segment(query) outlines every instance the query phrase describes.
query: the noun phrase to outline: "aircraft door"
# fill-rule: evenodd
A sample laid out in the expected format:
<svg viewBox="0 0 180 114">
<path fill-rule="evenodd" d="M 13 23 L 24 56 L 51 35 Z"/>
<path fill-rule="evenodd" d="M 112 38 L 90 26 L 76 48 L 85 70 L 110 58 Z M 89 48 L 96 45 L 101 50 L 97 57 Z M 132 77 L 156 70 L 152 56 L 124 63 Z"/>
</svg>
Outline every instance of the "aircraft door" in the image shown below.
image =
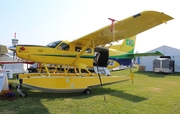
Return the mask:
<svg viewBox="0 0 180 114">
<path fill-rule="evenodd" d="M 95 48 L 96 55 L 95 53 L 93 65 L 94 66 L 94 70 L 96 73 L 100 72 L 98 73 L 109 75 L 107 76 L 111 75 L 107 67 L 108 65 L 109 55 L 109 51 L 105 48 L 97 47 L 99 48 Z"/>
<path fill-rule="evenodd" d="M 98 66 L 107 67 L 108 65 L 109 55 L 109 51 L 105 48 L 100 47 L 96 47 L 95 50 L 94 63 L 93 64 L 94 66 Z"/>
</svg>

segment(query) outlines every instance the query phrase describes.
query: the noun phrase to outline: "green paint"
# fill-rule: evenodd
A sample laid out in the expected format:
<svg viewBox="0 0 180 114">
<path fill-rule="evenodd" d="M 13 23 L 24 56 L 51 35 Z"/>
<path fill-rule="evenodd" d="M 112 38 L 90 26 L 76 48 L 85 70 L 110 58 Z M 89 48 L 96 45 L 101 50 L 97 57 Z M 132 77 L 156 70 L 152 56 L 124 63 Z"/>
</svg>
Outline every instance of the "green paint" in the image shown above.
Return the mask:
<svg viewBox="0 0 180 114">
<path fill-rule="evenodd" d="M 126 45 L 130 46 L 134 46 L 134 41 L 130 39 L 126 39 Z"/>
</svg>

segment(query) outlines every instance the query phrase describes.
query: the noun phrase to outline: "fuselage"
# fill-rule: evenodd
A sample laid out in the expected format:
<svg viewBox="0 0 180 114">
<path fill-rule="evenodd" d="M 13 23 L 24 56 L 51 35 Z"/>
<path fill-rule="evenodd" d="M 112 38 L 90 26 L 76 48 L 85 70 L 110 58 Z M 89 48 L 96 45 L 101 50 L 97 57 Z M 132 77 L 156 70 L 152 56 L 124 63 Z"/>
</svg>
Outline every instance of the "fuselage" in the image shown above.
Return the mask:
<svg viewBox="0 0 180 114">
<path fill-rule="evenodd" d="M 56 41 L 51 43 L 46 46 L 30 45 L 17 45 L 16 48 L 16 52 L 17 56 L 23 59 L 24 59 L 36 62 L 51 64 L 56 64 L 68 66 L 75 66 L 79 63 L 83 63 L 84 64 L 88 66 L 86 67 L 93 67 L 93 59 L 96 52 L 95 53 L 94 48 L 89 47 L 84 51 L 82 53 L 83 47 L 75 45 L 69 45 L 69 43 L 68 42 L 60 41 Z M 129 57 L 125 55 L 128 53 L 119 51 L 113 49 L 109 49 L 109 61 L 108 68 L 114 68 L 118 66 L 122 63 L 122 64 L 127 65 L 131 63 L 131 59 L 133 58 L 127 58 Z"/>
</svg>

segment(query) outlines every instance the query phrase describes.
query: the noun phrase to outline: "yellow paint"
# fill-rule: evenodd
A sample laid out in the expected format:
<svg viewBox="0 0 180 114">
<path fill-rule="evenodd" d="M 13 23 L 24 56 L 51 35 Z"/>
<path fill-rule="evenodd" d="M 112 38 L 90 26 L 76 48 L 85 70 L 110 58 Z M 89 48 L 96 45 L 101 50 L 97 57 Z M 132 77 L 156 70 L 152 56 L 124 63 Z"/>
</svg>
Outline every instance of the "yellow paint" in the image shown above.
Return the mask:
<svg viewBox="0 0 180 114">
<path fill-rule="evenodd" d="M 78 90 L 82 90 L 92 86 L 100 85 L 99 78 L 93 75 L 89 72 L 86 74 L 82 74 L 80 71 L 81 69 L 85 69 L 88 67 L 93 67 L 93 63 L 94 49 L 97 46 L 108 44 L 112 42 L 113 40 L 118 41 L 124 39 L 128 42 L 123 42 L 123 44 L 118 46 L 113 46 L 109 50 L 109 55 L 113 57 L 114 56 L 121 56 L 123 55 L 128 57 L 129 51 L 133 51 L 134 46 L 129 46 L 132 44 L 128 38 L 134 39 L 134 45 L 135 43 L 135 36 L 140 33 L 152 28 L 163 23 L 173 19 L 173 18 L 163 13 L 154 11 L 145 11 L 135 16 L 130 16 L 130 17 L 120 21 L 117 21 L 114 25 L 115 28 L 113 33 L 110 31 L 111 25 L 102 28 L 84 36 L 77 39 L 71 42 L 65 41 L 60 42 L 56 46 L 52 48 L 44 46 L 35 46 L 21 45 L 17 45 L 16 49 L 16 53 L 18 57 L 28 60 L 41 63 L 48 64 L 56 64 L 64 66 L 68 66 L 72 68 L 78 67 L 80 75 L 82 76 L 76 76 L 76 73 L 71 75 L 68 71 L 69 70 L 64 68 L 65 72 L 61 74 L 55 74 L 48 72 L 47 67 L 46 68 L 47 74 L 43 74 L 43 77 L 39 74 L 29 74 L 19 75 L 20 80 L 22 80 L 22 84 L 26 86 L 34 88 L 48 91 L 52 90 L 57 91 L 68 90 L 66 91 Z M 126 80 L 129 80 L 129 77 L 113 76 L 101 76 L 103 85 Z M 121 65 L 119 63 L 115 62 L 111 68 Z M 68 48 L 63 47 L 64 43 L 70 47 Z M 134 79 L 134 74 L 130 74 L 131 79 Z M 133 57 L 131 56 L 128 58 L 130 59 Z M 88 52 L 90 48 L 91 52 Z"/>
<path fill-rule="evenodd" d="M 130 73 L 130 77 L 132 81 L 134 78 L 134 73 Z"/>
<path fill-rule="evenodd" d="M 80 89 L 85 90 L 87 88 L 95 86 L 99 86 L 100 84 L 99 78 L 95 77 L 81 77 L 73 76 L 69 77 L 57 76 L 53 77 L 49 77 L 33 76 L 35 77 L 27 78 L 23 78 L 23 84 L 35 87 L 40 90 L 47 89 L 49 89 L 49 91 L 56 90 L 55 92 L 61 91 L 64 90 L 68 90 L 66 91 L 73 89 Z M 130 79 L 129 78 L 128 76 L 103 76 L 101 77 L 102 81 L 102 84 L 109 84 L 122 81 L 126 81 Z"/>
<path fill-rule="evenodd" d="M 59 44 L 54 48 L 52 48 L 36 46 L 17 45 L 16 52 L 18 57 L 28 60 L 36 62 L 44 63 L 49 64 L 56 64 L 68 66 L 74 66 L 76 67 L 78 63 L 86 64 L 87 67 L 91 67 L 92 69 L 93 63 L 93 59 L 85 58 L 81 57 L 84 56 L 91 56 L 91 58 L 94 54 L 94 49 L 96 46 L 108 44 L 108 43 L 112 42 L 112 33 L 110 30 L 111 25 L 102 28 L 82 37 L 71 42 L 65 41 L 64 41 Z M 163 13 L 154 11 L 145 11 L 140 13 L 140 16 L 135 17 L 131 16 L 130 17 L 115 23 L 114 36 L 116 41 L 132 37 L 142 32 L 152 28 L 166 21 L 172 20 L 173 18 Z M 120 51 L 114 50 L 110 50 L 110 55 L 121 55 L 126 54 L 129 49 L 122 44 L 122 45 L 119 50 L 122 50 Z M 70 46 L 69 50 L 65 50 L 59 49 L 59 46 L 64 43 L 65 43 L 69 45 Z M 75 51 L 75 46 L 79 46 L 82 48 L 80 52 Z M 91 49 L 91 53 L 87 53 L 86 51 L 87 47 Z M 21 47 L 25 47 L 25 50 L 21 50 Z M 49 56 L 51 55 L 57 55 L 55 56 Z M 133 47 L 128 47 L 131 48 L 135 48 Z M 118 65 L 117 63 L 114 64 Z"/>
</svg>

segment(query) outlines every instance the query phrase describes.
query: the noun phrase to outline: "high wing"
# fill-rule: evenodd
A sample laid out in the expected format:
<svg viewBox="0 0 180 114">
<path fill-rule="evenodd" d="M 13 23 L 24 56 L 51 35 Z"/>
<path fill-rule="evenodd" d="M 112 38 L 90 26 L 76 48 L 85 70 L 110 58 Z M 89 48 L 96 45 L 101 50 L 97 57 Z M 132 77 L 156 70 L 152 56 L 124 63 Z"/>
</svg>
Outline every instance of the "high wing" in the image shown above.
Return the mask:
<svg viewBox="0 0 180 114">
<path fill-rule="evenodd" d="M 88 43 L 86 42 L 92 41 L 93 43 L 89 46 L 94 47 L 101 45 L 104 45 L 114 41 L 116 41 L 131 37 L 149 29 L 173 19 L 172 17 L 161 12 L 153 11 L 144 11 L 142 12 L 120 21 L 116 21 L 114 24 L 114 31 L 112 34 L 111 29 L 111 25 L 105 26 L 105 27 L 93 32 L 71 42 L 69 43 L 72 44 L 80 46 L 84 46 Z M 114 37 L 113 39 L 113 35 L 114 33 Z"/>
<path fill-rule="evenodd" d="M 131 57 L 135 57 L 148 56 L 163 56 L 163 54 L 161 52 L 157 51 L 153 52 L 141 53 L 127 54 L 127 56 Z"/>
</svg>

